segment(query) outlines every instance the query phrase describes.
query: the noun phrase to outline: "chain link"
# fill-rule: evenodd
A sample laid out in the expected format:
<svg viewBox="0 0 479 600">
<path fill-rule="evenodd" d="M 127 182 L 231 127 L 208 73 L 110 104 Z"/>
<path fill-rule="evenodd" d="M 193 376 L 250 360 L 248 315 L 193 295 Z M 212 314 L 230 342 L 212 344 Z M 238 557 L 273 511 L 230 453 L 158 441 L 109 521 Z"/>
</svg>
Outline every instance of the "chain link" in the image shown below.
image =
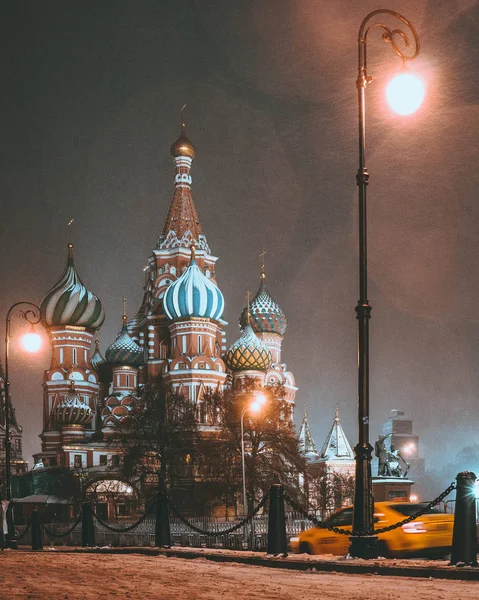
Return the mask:
<svg viewBox="0 0 479 600">
<path fill-rule="evenodd" d="M 361 537 L 363 534 L 354 530 L 344 529 L 334 526 L 328 525 L 324 522 L 319 521 L 315 516 L 310 514 L 300 506 L 285 492 L 285 499 L 295 511 L 301 513 L 304 517 L 313 522 L 316 527 L 323 529 L 327 529 L 335 533 L 355 537 Z M 456 486 L 454 482 L 436 498 L 420 509 L 413 515 L 401 521 L 389 526 L 374 531 L 375 535 L 396 529 L 414 520 L 428 512 L 430 509 L 438 504 L 455 489 Z"/>
<path fill-rule="evenodd" d="M 136 522 L 126 527 L 122 528 L 112 526 L 99 517 L 95 511 L 92 512 L 99 524 L 106 528 L 108 530 L 113 532 L 122 533 L 130 531 L 134 529 L 140 525 L 147 517 L 153 510 L 157 502 L 153 502 L 143 516 L 139 518 Z"/>
<path fill-rule="evenodd" d="M 253 518 L 265 504 L 270 494 L 266 494 L 262 499 L 250 514 L 249 514 L 242 520 L 229 529 L 217 532 L 204 530 L 194 525 L 179 513 L 175 506 L 174 506 L 168 498 L 168 503 L 174 515 L 182 521 L 182 523 L 194 531 L 202 535 L 217 537 L 224 535 L 230 534 L 244 526 L 247 523 L 253 519 Z"/>
<path fill-rule="evenodd" d="M 41 524 L 41 526 L 48 536 L 56 538 L 65 537 L 71 533 L 79 523 L 82 517 L 83 512 L 83 508 L 80 512 L 78 517 L 74 523 L 67 531 L 60 533 L 56 533 L 47 528 L 48 527 L 43 524 Z"/>
<path fill-rule="evenodd" d="M 375 534 L 378 534 L 393 530 L 406 524 L 414 520 L 428 512 L 432 508 L 438 504 L 456 488 L 454 481 L 451 485 L 434 500 L 427 504 L 426 506 L 419 510 L 413 515 L 393 525 L 376 530 L 375 529 Z"/>
</svg>

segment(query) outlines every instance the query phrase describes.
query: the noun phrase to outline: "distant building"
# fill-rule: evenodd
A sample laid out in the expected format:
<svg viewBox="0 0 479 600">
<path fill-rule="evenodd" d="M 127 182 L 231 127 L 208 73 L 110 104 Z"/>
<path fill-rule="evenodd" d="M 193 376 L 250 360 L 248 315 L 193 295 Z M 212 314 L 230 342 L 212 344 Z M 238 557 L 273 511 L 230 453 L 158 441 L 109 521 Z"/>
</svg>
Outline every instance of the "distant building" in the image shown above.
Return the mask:
<svg viewBox="0 0 479 600">
<path fill-rule="evenodd" d="M 392 444 L 399 450 L 410 467 L 407 473 L 407 477 L 413 480 L 417 480 L 424 476 L 425 472 L 425 462 L 424 458 L 420 457 L 420 445 L 419 436 L 413 432 L 413 420 L 407 417 L 403 411 L 396 409 L 392 409 L 390 418 L 383 423 L 382 430 L 382 435 L 392 434 L 385 442 L 387 449 L 390 450 Z M 377 465 L 378 461 L 375 456 L 372 463 L 373 475 L 377 475 Z"/>
<path fill-rule="evenodd" d="M 307 461 L 306 471 L 301 479 L 302 489 L 306 496 L 309 506 L 325 516 L 344 505 L 352 503 L 354 487 L 355 463 L 354 453 L 340 423 L 338 406 L 336 408 L 334 420 L 320 452 L 318 452 L 312 436 L 305 411 L 300 430 L 300 441 L 302 451 Z"/>
<path fill-rule="evenodd" d="M 28 462 L 23 459 L 23 448 L 22 437 L 23 431 L 22 427 L 18 424 L 13 406 L 11 396 L 10 399 L 10 422 L 11 458 L 10 462 L 12 475 L 17 475 L 25 473 L 28 469 Z M 4 382 L 4 374 L 2 365 L 0 362 L 0 481 L 0 486 L 3 482 L 5 469 L 5 423 L 6 411 Z"/>
<path fill-rule="evenodd" d="M 283 362 L 281 348 L 287 323 L 284 313 L 267 291 L 263 267 L 259 290 L 240 317 L 242 335 L 228 348 L 226 341 L 223 295 L 216 281 L 215 264 L 218 258 L 212 255 L 192 198 L 190 169 L 196 150 L 186 135 L 183 124 L 180 136 L 171 147 L 174 165 L 174 188 L 172 201 L 157 243 L 148 262 L 143 299 L 137 313 L 129 321 L 124 306 L 121 331 L 102 357 L 96 337 L 105 318 L 100 299 L 83 284 L 74 265 L 73 246 L 69 243 L 67 264 L 60 278 L 41 302 L 42 321 L 50 337 L 52 356 L 50 368 L 45 371 L 43 385 L 43 420 L 41 452 L 35 455 L 35 472 L 65 467 L 79 473 L 84 490 L 102 498 L 104 517 L 127 516 L 134 499 L 142 494 L 132 483 L 120 481 L 122 449 L 115 445 L 113 434 L 116 426 L 131 410 L 133 396 L 138 388 L 159 374 L 177 392 L 195 404 L 199 432 L 212 436 L 219 429 L 216 417 L 206 410 L 204 400 L 206 392 L 222 390 L 225 386 L 239 384 L 247 377 L 254 379 L 258 386 L 282 384 L 286 391 L 287 408 L 283 418 L 292 422 L 296 387 L 294 377 Z"/>
</svg>

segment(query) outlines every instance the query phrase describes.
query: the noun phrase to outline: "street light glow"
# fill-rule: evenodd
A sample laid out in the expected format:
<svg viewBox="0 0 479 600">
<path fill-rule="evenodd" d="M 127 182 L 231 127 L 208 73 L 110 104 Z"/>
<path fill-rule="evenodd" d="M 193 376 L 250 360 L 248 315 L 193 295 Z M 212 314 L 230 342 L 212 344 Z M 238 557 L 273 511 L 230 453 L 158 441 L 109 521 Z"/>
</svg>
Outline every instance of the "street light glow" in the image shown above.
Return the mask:
<svg viewBox="0 0 479 600">
<path fill-rule="evenodd" d="M 421 105 L 424 99 L 425 93 L 425 86 L 419 77 L 410 73 L 401 73 L 393 78 L 386 87 L 386 97 L 393 111 L 401 115 L 406 116 L 415 112 Z"/>
<path fill-rule="evenodd" d="M 42 343 L 40 335 L 32 331 L 23 336 L 21 340 L 22 345 L 25 350 L 31 353 L 37 352 L 40 348 Z"/>
<path fill-rule="evenodd" d="M 250 412 L 255 413 L 259 412 L 261 408 L 261 404 L 257 401 L 254 401 L 249 407 Z"/>
<path fill-rule="evenodd" d="M 267 400 L 266 396 L 263 394 L 258 394 L 256 397 L 255 402 L 261 406 L 265 404 Z"/>
</svg>

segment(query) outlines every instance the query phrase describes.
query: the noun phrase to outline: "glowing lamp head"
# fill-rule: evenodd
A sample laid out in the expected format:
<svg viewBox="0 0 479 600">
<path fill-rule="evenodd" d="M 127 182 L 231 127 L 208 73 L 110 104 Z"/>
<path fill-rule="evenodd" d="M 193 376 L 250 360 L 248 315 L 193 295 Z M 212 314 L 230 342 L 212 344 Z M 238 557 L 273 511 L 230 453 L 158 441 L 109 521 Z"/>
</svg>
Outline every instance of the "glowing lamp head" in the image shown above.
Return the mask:
<svg viewBox="0 0 479 600">
<path fill-rule="evenodd" d="M 261 408 L 261 404 L 258 402 L 256 401 L 252 403 L 249 408 L 251 413 L 257 413 L 259 412 Z"/>
<path fill-rule="evenodd" d="M 36 352 L 40 349 L 41 345 L 41 339 L 40 335 L 32 331 L 23 336 L 21 341 L 23 348 L 27 351 L 32 353 Z"/>
<path fill-rule="evenodd" d="M 400 73 L 390 81 L 386 89 L 386 97 L 393 111 L 401 115 L 406 116 L 415 112 L 421 105 L 424 99 L 425 93 L 425 87 L 420 78 L 410 73 Z"/>
<path fill-rule="evenodd" d="M 410 499 L 411 504 L 412 503 L 414 503 L 418 502 L 418 496 L 415 494 L 411 494 L 409 499 Z"/>
<path fill-rule="evenodd" d="M 265 395 L 263 394 L 258 394 L 256 397 L 255 402 L 261 406 L 263 406 L 266 402 L 267 400 Z"/>
</svg>

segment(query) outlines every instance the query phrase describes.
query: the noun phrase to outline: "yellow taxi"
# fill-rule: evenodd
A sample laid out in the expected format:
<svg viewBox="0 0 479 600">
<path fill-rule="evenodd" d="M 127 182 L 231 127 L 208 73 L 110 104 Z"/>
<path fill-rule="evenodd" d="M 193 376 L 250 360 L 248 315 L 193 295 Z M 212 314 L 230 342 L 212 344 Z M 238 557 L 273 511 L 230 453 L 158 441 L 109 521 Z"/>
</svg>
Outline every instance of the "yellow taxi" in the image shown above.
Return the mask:
<svg viewBox="0 0 479 600">
<path fill-rule="evenodd" d="M 378 535 L 379 556 L 390 557 L 419 556 L 444 556 L 450 552 L 452 541 L 454 515 L 441 513 L 436 507 L 416 519 L 393 530 Z M 297 537 L 291 538 L 290 543 L 291 551 L 297 553 L 347 555 L 350 544 L 350 539 L 348 535 L 335 533 L 326 529 L 315 527 L 304 531 Z M 416 503 L 392 502 L 376 502 L 375 506 L 374 519 L 376 530 L 395 524 L 418 512 L 426 504 Z M 325 521 L 326 525 L 352 530 L 352 507 L 347 507 L 335 513 Z"/>
</svg>

